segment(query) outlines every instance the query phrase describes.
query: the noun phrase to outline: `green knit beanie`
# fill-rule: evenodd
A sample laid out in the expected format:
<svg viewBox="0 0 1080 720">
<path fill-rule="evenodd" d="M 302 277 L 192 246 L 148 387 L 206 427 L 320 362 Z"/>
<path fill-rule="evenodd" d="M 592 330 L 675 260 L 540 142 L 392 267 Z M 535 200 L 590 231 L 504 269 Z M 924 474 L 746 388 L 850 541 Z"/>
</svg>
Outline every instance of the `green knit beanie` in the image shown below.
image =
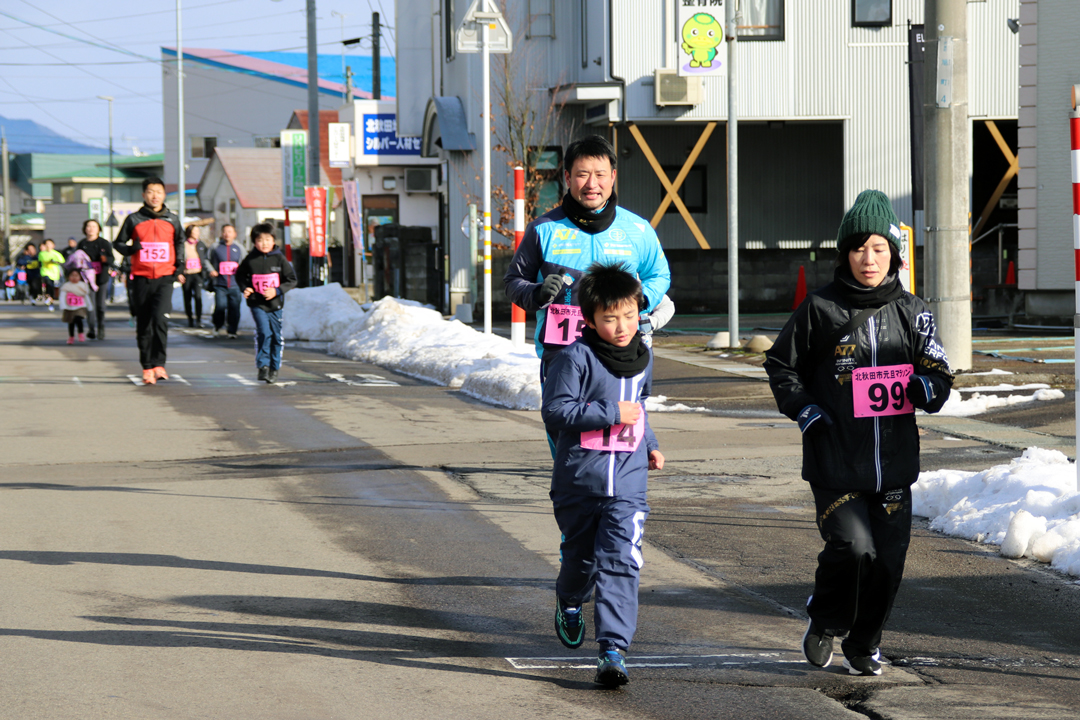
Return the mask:
<svg viewBox="0 0 1080 720">
<path fill-rule="evenodd" d="M 898 255 L 901 251 L 899 221 L 887 196 L 882 192 L 875 190 L 865 190 L 858 195 L 854 204 L 843 217 L 837 236 L 837 248 L 841 251 L 846 250 L 845 246 L 854 236 L 860 239 L 866 234 L 871 233 L 880 235 L 887 239 Z"/>
</svg>

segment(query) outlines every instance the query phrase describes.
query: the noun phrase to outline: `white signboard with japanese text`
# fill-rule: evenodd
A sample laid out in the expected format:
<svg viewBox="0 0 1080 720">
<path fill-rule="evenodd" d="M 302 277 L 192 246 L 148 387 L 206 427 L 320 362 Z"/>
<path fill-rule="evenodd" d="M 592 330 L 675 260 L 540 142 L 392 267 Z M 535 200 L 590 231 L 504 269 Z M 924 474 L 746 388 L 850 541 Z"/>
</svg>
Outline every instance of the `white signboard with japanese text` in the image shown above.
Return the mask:
<svg viewBox="0 0 1080 720">
<path fill-rule="evenodd" d="M 329 167 L 334 168 L 346 168 L 351 166 L 350 139 L 350 127 L 348 123 L 328 123 L 328 134 L 329 142 L 328 149 Z"/>
<path fill-rule="evenodd" d="M 430 165 L 439 162 L 436 158 L 421 158 L 422 137 L 418 136 L 400 136 L 397 131 L 396 104 L 392 102 L 357 100 L 355 104 L 355 118 L 353 132 L 355 140 L 355 165 L 362 166 L 389 165 L 393 166 L 408 165 Z"/>
</svg>

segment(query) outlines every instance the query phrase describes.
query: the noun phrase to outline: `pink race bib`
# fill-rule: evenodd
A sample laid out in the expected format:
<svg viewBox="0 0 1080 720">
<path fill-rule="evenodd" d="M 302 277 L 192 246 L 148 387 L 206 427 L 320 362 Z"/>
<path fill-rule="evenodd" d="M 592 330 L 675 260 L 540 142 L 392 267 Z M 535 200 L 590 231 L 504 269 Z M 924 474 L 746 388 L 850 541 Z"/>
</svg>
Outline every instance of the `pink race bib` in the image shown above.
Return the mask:
<svg viewBox="0 0 1080 720">
<path fill-rule="evenodd" d="M 19 282 L 27 282 L 27 271 L 17 271 L 17 278 Z"/>
<path fill-rule="evenodd" d="M 552 345 L 568 345 L 579 339 L 587 325 L 578 306 L 553 304 L 548 306 L 544 327 L 542 343 Z"/>
<path fill-rule="evenodd" d="M 168 262 L 170 254 L 170 243 L 164 242 L 142 242 L 139 254 L 139 260 L 145 263 Z"/>
<path fill-rule="evenodd" d="M 66 301 L 67 305 L 71 308 L 80 308 L 85 306 L 85 299 L 81 296 L 73 294 L 68 294 L 66 297 Z"/>
<path fill-rule="evenodd" d="M 97 274 L 101 273 L 102 269 L 102 263 L 98 261 L 91 261 L 91 267 L 96 275 Z"/>
<path fill-rule="evenodd" d="M 8 287 L 14 287 L 16 283 L 15 282 L 14 280 L 9 278 L 10 279 L 5 280 L 5 286 Z"/>
<path fill-rule="evenodd" d="M 190 258 L 185 261 L 185 266 L 186 270 L 195 271 L 201 270 L 201 261 L 197 258 Z"/>
<path fill-rule="evenodd" d="M 267 288 L 275 288 L 281 287 L 278 273 L 272 273 L 268 274 L 252 274 L 252 286 L 257 293 L 264 294 Z"/>
<path fill-rule="evenodd" d="M 218 272 L 222 275 L 235 275 L 239 264 L 235 262 L 224 261 L 220 262 Z"/>
<path fill-rule="evenodd" d="M 633 452 L 639 447 L 644 433 L 645 412 L 642 412 L 634 425 L 618 424 L 599 430 L 581 432 L 581 447 L 592 450 L 622 452 Z"/>
<path fill-rule="evenodd" d="M 852 371 L 852 383 L 854 403 L 854 417 L 859 418 L 887 416 L 914 413 L 915 409 L 907 397 L 906 389 L 913 372 L 913 364 L 860 368 Z"/>
</svg>

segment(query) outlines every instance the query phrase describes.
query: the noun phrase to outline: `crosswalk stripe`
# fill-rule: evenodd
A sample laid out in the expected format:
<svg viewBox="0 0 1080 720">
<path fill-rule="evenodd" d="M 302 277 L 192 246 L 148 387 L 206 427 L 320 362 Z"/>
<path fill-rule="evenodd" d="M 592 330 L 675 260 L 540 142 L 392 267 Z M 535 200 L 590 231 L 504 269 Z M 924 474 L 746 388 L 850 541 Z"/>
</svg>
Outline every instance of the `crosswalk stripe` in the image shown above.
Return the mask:
<svg viewBox="0 0 1080 720">
<path fill-rule="evenodd" d="M 367 374 L 358 374 L 355 376 L 362 379 L 359 381 L 352 380 L 339 373 L 326 373 L 326 376 L 337 381 L 351 386 L 368 387 L 399 387 L 398 383 L 386 379 L 379 375 Z"/>
<path fill-rule="evenodd" d="M 243 385 L 250 386 L 255 386 L 259 384 L 258 382 L 250 379 L 242 375 L 238 374 L 228 374 L 227 376 Z"/>
</svg>

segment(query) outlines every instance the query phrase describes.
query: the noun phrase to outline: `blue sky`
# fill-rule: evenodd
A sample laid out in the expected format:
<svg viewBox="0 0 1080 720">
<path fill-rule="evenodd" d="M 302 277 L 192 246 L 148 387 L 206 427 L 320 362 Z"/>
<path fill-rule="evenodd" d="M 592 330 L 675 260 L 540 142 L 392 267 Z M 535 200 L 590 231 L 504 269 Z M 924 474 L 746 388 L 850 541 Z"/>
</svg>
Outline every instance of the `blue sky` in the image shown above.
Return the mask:
<svg viewBox="0 0 1080 720">
<path fill-rule="evenodd" d="M 114 146 L 119 153 L 163 151 L 160 47 L 176 45 L 176 1 L 111 0 L 107 4 L 70 0 L 5 0 L 0 7 L 0 115 L 10 118 L 31 119 L 69 138 L 100 147 L 108 146 L 108 106 L 98 95 L 114 97 Z M 186 47 L 273 52 L 306 53 L 305 0 L 182 0 L 183 42 Z M 383 56 L 392 55 L 394 49 L 393 0 L 317 0 L 317 35 L 320 55 L 341 55 L 340 39 L 371 35 L 371 12 L 381 13 Z M 359 49 L 349 49 L 346 56 L 371 55 L 368 41 Z M 383 74 L 383 94 L 393 95 L 393 80 Z M 340 76 L 340 63 L 330 63 Z"/>
</svg>

